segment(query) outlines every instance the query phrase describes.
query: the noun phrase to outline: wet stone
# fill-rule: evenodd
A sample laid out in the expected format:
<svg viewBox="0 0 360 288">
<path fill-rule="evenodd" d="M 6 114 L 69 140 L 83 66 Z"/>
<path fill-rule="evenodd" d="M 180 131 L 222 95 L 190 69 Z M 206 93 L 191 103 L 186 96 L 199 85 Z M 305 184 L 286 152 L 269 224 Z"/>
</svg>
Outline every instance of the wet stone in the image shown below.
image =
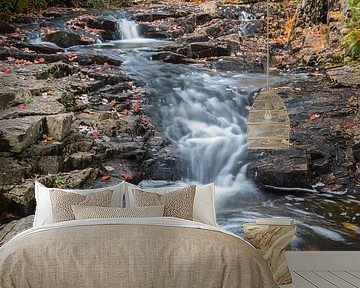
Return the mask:
<svg viewBox="0 0 360 288">
<path fill-rule="evenodd" d="M 30 116 L 26 117 L 7 120 L 0 120 L 0 147 L 2 151 L 8 151 L 17 153 L 21 152 L 32 144 L 36 143 L 37 140 L 42 136 L 43 128 L 44 117 L 40 116 Z"/>
</svg>

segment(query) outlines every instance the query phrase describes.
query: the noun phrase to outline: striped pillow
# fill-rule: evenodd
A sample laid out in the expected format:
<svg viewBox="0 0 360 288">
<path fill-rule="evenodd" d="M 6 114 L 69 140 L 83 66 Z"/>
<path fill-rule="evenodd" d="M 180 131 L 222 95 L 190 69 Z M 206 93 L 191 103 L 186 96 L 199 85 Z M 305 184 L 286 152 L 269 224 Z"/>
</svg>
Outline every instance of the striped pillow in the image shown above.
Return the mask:
<svg viewBox="0 0 360 288">
<path fill-rule="evenodd" d="M 76 205 L 71 206 L 76 219 L 85 219 L 108 218 L 128 218 L 151 217 L 163 217 L 164 206 L 153 206 L 147 207 L 129 208 L 107 207 L 90 206 Z"/>
</svg>

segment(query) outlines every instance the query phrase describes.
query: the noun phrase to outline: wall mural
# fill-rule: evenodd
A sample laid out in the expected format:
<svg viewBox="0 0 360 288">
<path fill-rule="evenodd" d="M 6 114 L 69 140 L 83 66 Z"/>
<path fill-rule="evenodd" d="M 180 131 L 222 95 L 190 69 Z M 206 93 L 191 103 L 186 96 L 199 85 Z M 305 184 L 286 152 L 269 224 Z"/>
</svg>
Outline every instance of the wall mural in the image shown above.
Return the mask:
<svg viewBox="0 0 360 288">
<path fill-rule="evenodd" d="M 125 180 L 143 188 L 215 183 L 215 193 L 217 221 L 220 227 L 244 237 L 242 225 L 265 217 L 291 217 L 297 225 L 296 237 L 287 249 L 296 250 L 358 250 L 360 246 L 359 109 L 359 43 L 351 43 L 352 33 L 357 33 L 352 0 L 346 9 L 336 1 L 330 6 L 306 11 L 294 2 L 240 4 L 208 2 L 202 3 L 137 3 L 121 9 L 109 9 L 107 1 L 88 1 L 95 9 L 53 7 L 33 14 L 18 14 L 19 7 L 7 6 L 7 1 L 0 5 L 3 15 L 11 15 L 0 22 L 0 228 L 0 243 L 32 224 L 35 207 L 34 182 L 38 181 L 48 187 L 67 188 L 96 188 L 110 186 Z M 284 137 L 270 142 L 270 149 L 248 149 L 247 128 L 249 111 L 261 108 L 252 106 L 268 85 L 285 105 L 283 109 L 289 117 Z M 266 112 L 276 108 L 274 97 L 263 108 Z M 269 78 L 266 74 L 266 44 L 269 44 Z M 269 40 L 266 34 L 266 10 L 269 6 Z M 280 150 L 274 148 L 283 143 L 288 149 Z M 266 125 L 261 129 L 271 134 L 270 128 Z"/>
</svg>

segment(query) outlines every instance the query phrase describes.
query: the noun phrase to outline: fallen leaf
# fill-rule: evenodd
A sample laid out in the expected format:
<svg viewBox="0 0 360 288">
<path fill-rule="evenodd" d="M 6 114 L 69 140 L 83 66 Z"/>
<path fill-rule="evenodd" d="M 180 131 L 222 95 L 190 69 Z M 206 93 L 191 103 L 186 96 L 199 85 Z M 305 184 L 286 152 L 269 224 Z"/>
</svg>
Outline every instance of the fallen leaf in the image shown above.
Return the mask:
<svg viewBox="0 0 360 288">
<path fill-rule="evenodd" d="M 356 98 L 353 96 L 352 96 L 348 98 L 347 101 L 349 103 L 350 103 L 354 102 Z"/>
<path fill-rule="evenodd" d="M 356 225 L 351 223 L 345 222 L 340 223 L 342 224 L 342 226 L 348 230 L 352 231 L 353 233 L 360 234 L 360 227 L 359 227 Z"/>
<path fill-rule="evenodd" d="M 127 173 L 122 173 L 124 174 L 119 175 L 126 180 L 131 180 L 132 178 L 132 176 L 131 175 Z"/>
<path fill-rule="evenodd" d="M 21 109 L 25 109 L 28 107 L 26 105 L 20 104 L 16 106 L 18 107 L 17 108 Z"/>
<path fill-rule="evenodd" d="M 45 61 L 45 59 L 43 58 L 37 58 L 39 59 L 35 59 L 34 62 L 34 63 L 38 64 L 39 63 L 44 63 Z"/>
<path fill-rule="evenodd" d="M 311 114 L 313 115 L 309 116 L 309 120 L 313 121 L 319 118 L 321 116 L 318 114 Z"/>
<path fill-rule="evenodd" d="M 10 213 L 6 213 L 8 214 L 5 214 L 5 219 L 12 219 L 16 218 L 14 214 Z"/>
<path fill-rule="evenodd" d="M 94 137 L 99 137 L 101 135 L 100 132 L 96 131 L 93 131 L 89 134 Z"/>
<path fill-rule="evenodd" d="M 102 180 L 105 181 L 109 181 L 111 177 L 112 176 L 106 175 L 104 176 L 102 176 Z"/>
<path fill-rule="evenodd" d="M 122 112 L 123 114 L 128 115 L 129 111 L 128 109 L 124 109 Z"/>
<path fill-rule="evenodd" d="M 354 124 L 349 122 L 345 124 L 345 127 L 350 128 L 351 128 L 355 125 Z"/>
<path fill-rule="evenodd" d="M 141 106 L 139 104 L 135 104 L 133 108 L 133 109 L 135 113 L 139 113 L 141 109 Z"/>
<path fill-rule="evenodd" d="M 8 74 L 10 73 L 10 69 L 6 67 L 5 66 L 2 70 L 3 73 Z"/>
</svg>

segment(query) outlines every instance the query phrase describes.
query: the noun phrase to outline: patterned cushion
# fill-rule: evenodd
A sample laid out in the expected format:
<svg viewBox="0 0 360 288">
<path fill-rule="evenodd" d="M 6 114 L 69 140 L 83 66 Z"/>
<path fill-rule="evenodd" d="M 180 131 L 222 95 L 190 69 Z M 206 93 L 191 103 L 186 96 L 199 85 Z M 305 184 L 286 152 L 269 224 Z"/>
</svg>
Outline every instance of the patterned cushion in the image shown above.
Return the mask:
<svg viewBox="0 0 360 288">
<path fill-rule="evenodd" d="M 112 198 L 113 190 L 108 190 L 100 192 L 85 194 L 87 195 L 82 195 L 75 193 L 66 192 L 61 190 L 55 189 L 50 189 L 50 196 L 52 207 L 53 217 L 53 221 L 56 222 L 75 220 L 75 216 L 72 210 L 71 205 L 106 206 L 110 206 Z"/>
<path fill-rule="evenodd" d="M 163 217 L 164 206 L 153 206 L 147 207 L 129 208 L 107 207 L 90 206 L 76 205 L 71 205 L 74 214 L 76 219 L 84 219 L 107 218 L 124 218 L 147 217 Z"/>
<path fill-rule="evenodd" d="M 192 186 L 167 193 L 163 195 L 157 193 L 149 192 L 137 189 L 133 189 L 132 192 L 136 202 L 139 207 L 164 205 L 164 217 L 173 217 L 185 219 L 189 220 L 193 220 L 193 206 L 196 189 L 196 186 Z"/>
</svg>

